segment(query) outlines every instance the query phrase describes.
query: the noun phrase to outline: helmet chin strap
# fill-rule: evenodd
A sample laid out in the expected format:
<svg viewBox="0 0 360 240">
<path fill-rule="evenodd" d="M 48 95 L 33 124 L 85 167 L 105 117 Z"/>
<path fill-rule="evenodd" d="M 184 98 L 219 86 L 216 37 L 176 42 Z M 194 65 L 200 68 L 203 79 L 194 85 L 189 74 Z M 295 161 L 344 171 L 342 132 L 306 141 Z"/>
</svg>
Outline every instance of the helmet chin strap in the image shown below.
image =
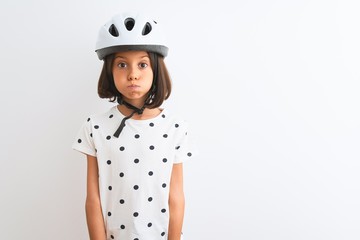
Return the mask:
<svg viewBox="0 0 360 240">
<path fill-rule="evenodd" d="M 116 131 L 113 135 L 114 137 L 118 138 L 120 134 L 125 126 L 125 121 L 131 118 L 136 113 L 140 115 L 144 113 L 143 112 L 148 104 L 149 106 L 154 97 L 155 85 L 154 83 L 151 90 L 149 94 L 142 107 L 140 108 L 138 108 L 127 102 L 123 100 L 121 96 L 119 96 L 117 97 L 117 101 L 120 105 L 124 105 L 129 109 L 133 110 L 133 111 L 130 115 L 123 118 L 117 130 Z"/>
<path fill-rule="evenodd" d="M 133 111 L 130 115 L 123 118 L 118 128 L 114 134 L 112 135 L 117 138 L 119 137 L 119 136 L 126 124 L 125 125 L 125 121 L 131 118 L 136 113 L 138 113 L 140 115 L 142 114 L 145 108 L 145 103 L 142 108 L 138 108 L 130 104 L 123 100 L 121 99 L 123 98 L 118 97 L 118 102 L 121 106 L 122 104 L 124 105 L 128 108 L 133 110 Z"/>
</svg>

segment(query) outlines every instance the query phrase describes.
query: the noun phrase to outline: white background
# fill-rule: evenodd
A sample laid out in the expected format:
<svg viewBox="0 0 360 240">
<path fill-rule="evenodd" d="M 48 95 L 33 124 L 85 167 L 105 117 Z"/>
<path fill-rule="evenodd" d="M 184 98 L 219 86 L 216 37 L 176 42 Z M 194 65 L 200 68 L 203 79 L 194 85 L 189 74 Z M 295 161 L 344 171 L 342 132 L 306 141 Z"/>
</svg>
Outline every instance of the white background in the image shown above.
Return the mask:
<svg viewBox="0 0 360 240">
<path fill-rule="evenodd" d="M 190 122 L 201 155 L 196 161 L 185 163 L 185 181 L 187 204 L 184 228 L 186 240 L 290 240 L 326 239 L 349 240 L 360 239 L 360 113 L 359 109 L 360 95 L 360 3 L 356 0 L 298 0 L 198 1 L 190 0 L 174 1 L 158 0 L 154 1 L 76 0 L 49 1 L 45 0 L 1 0 L 0 7 L 1 50 L 0 55 L 1 99 L 0 239 L 61 240 L 88 239 L 84 212 L 86 164 L 85 157 L 70 148 L 80 126 L 89 114 L 106 111 L 112 104 L 97 97 L 96 88 L 101 65 L 94 51 L 98 28 L 117 12 L 137 9 L 151 12 L 164 26 L 170 49 L 166 62 L 172 76 L 174 89 L 172 96 L 165 106 L 177 112 Z"/>
</svg>

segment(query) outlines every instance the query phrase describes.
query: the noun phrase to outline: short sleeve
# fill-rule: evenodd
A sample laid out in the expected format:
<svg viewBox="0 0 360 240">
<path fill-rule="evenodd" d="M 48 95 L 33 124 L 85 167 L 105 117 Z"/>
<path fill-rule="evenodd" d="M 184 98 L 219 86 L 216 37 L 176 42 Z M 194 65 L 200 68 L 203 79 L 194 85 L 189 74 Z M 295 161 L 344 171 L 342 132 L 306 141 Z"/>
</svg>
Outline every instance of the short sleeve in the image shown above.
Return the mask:
<svg viewBox="0 0 360 240">
<path fill-rule="evenodd" d="M 179 133 L 180 135 L 176 144 L 175 151 L 175 158 L 173 163 L 175 164 L 185 162 L 185 161 L 194 159 L 198 152 L 195 145 L 194 140 L 189 130 L 188 124 L 185 122 L 183 122 L 179 124 Z"/>
<path fill-rule="evenodd" d="M 87 120 L 81 127 L 72 146 L 73 149 L 85 154 L 93 156 L 96 156 L 96 152 L 92 134 L 91 120 L 89 117 Z"/>
</svg>

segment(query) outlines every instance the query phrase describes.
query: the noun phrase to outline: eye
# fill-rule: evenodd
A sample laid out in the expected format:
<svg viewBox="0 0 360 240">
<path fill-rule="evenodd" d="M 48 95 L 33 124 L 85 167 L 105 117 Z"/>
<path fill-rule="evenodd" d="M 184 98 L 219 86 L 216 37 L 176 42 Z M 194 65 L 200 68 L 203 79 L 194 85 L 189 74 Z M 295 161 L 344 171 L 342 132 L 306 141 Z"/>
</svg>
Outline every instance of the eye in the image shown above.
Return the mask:
<svg viewBox="0 0 360 240">
<path fill-rule="evenodd" d="M 126 63 L 122 62 L 121 61 L 118 65 L 119 68 L 125 68 L 127 66 Z"/>
<path fill-rule="evenodd" d="M 146 63 L 140 63 L 139 66 L 141 68 L 145 68 L 149 65 Z"/>
</svg>

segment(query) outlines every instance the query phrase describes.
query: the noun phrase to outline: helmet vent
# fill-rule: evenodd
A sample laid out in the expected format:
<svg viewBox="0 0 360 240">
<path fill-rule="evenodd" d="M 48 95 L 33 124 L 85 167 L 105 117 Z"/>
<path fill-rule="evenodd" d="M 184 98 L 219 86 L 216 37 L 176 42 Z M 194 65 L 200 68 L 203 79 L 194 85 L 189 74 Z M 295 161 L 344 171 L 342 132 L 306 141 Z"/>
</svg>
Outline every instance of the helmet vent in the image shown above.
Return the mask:
<svg viewBox="0 0 360 240">
<path fill-rule="evenodd" d="M 148 22 L 147 22 L 144 27 L 142 33 L 143 37 L 144 36 L 150 33 L 152 29 L 151 24 Z"/>
<path fill-rule="evenodd" d="M 124 22 L 125 26 L 128 31 L 130 31 L 134 28 L 135 22 L 136 21 L 132 18 L 126 18 Z"/>
<path fill-rule="evenodd" d="M 109 28 L 109 32 L 112 36 L 117 37 L 119 36 L 119 33 L 115 25 L 113 23 Z"/>
</svg>

